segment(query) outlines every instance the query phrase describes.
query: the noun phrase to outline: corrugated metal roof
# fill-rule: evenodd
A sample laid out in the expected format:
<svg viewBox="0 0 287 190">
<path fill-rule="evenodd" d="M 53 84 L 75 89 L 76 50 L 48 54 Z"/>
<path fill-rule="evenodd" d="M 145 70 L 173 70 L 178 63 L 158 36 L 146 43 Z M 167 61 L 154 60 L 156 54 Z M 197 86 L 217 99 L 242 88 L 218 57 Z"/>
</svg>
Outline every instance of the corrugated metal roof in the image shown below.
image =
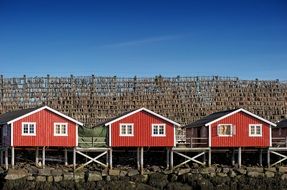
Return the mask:
<svg viewBox="0 0 287 190">
<path fill-rule="evenodd" d="M 233 109 L 231 110 L 227 110 L 213 113 L 203 118 L 192 123 L 185 126 L 187 128 L 195 127 L 199 127 L 203 126 L 208 123 L 215 120 L 228 114 L 233 112 L 238 109 Z"/>
<path fill-rule="evenodd" d="M 15 119 L 21 116 L 31 112 L 40 108 L 41 107 L 35 107 L 33 108 L 23 109 L 15 111 L 8 112 L 0 115 L 0 124 L 5 124 L 10 121 Z"/>
</svg>

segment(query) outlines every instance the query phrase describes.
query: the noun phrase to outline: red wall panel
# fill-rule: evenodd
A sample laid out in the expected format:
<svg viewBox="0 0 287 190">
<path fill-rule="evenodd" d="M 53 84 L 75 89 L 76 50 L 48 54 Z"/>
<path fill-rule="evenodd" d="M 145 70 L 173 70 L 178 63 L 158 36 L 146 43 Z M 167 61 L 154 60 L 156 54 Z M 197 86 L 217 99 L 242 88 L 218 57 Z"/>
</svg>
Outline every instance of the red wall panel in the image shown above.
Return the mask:
<svg viewBox="0 0 287 190">
<path fill-rule="evenodd" d="M 112 124 L 111 128 L 111 134 L 112 134 L 111 138 L 113 147 L 141 147 L 139 146 L 148 147 L 170 147 L 174 146 L 174 128 L 173 124 L 144 111 L 141 111 L 134 114 L 116 122 Z M 120 136 L 120 123 L 134 123 L 134 136 Z M 166 136 L 162 137 L 152 137 L 152 124 L 166 124 Z"/>
<path fill-rule="evenodd" d="M 76 124 L 48 110 L 45 109 L 38 112 L 17 121 L 13 123 L 13 138 L 14 146 L 54 146 L 71 147 L 76 146 Z M 22 136 L 22 122 L 36 122 L 36 136 Z M 68 123 L 68 136 L 54 136 L 54 123 L 58 122 Z"/>
<path fill-rule="evenodd" d="M 269 124 L 268 124 L 249 115 L 242 112 L 239 112 L 221 120 L 211 125 L 212 130 L 211 137 L 211 143 L 212 147 L 268 147 L 270 144 L 270 129 Z M 220 124 L 232 124 L 236 126 L 236 130 L 235 135 L 230 136 L 226 137 L 222 137 L 217 135 L 217 126 Z M 253 137 L 249 136 L 249 124 L 262 124 L 262 137 Z"/>
</svg>

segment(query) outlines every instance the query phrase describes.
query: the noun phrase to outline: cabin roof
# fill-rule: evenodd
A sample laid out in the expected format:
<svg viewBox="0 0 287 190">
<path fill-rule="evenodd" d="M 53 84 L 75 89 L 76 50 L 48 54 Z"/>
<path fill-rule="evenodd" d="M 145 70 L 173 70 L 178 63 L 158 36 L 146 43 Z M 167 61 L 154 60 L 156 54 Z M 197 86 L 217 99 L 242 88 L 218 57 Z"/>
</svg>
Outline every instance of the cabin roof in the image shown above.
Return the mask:
<svg viewBox="0 0 287 190">
<path fill-rule="evenodd" d="M 287 128 L 287 119 L 283 119 L 285 120 L 281 120 L 281 121 L 277 123 L 277 127 L 280 128 Z"/>
<path fill-rule="evenodd" d="M 26 114 L 36 110 L 40 108 L 41 107 L 33 107 L 35 108 L 30 108 L 24 109 L 13 111 L 7 112 L 3 114 L 0 115 L 0 124 L 5 124 L 12 120 L 13 120 L 23 115 L 27 115 Z"/>
<path fill-rule="evenodd" d="M 196 121 L 192 123 L 185 126 L 187 128 L 195 127 L 199 127 L 203 126 L 208 123 L 224 116 L 228 114 L 233 112 L 234 111 L 238 109 L 233 109 L 231 110 L 227 110 L 213 113 L 204 117 L 203 118 Z"/>
</svg>

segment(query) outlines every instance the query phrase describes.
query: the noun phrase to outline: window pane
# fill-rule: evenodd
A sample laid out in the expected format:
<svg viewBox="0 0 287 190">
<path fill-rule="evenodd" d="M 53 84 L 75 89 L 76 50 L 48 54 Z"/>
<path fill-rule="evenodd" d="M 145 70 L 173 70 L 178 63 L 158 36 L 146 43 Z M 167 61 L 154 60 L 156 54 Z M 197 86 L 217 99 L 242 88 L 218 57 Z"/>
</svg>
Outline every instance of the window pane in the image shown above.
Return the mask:
<svg viewBox="0 0 287 190">
<path fill-rule="evenodd" d="M 30 125 L 29 133 L 32 134 L 34 134 L 34 125 Z"/>
<path fill-rule="evenodd" d="M 56 125 L 56 134 L 60 134 L 60 125 Z"/>
<path fill-rule="evenodd" d="M 254 135 L 255 134 L 255 130 L 254 126 L 251 126 L 251 135 Z"/>
<path fill-rule="evenodd" d="M 156 125 L 154 125 L 153 130 L 153 134 L 156 134 L 154 135 L 158 134 L 158 126 Z"/>
<path fill-rule="evenodd" d="M 126 125 L 122 125 L 121 128 L 121 134 L 126 134 Z"/>
<path fill-rule="evenodd" d="M 129 125 L 127 127 L 127 134 L 132 134 L 132 127 L 133 126 Z"/>
<path fill-rule="evenodd" d="M 257 135 L 261 135 L 261 131 L 260 126 L 256 126 L 256 133 Z"/>
<path fill-rule="evenodd" d="M 66 134 L 66 125 L 62 125 L 61 132 L 62 134 Z"/>
<path fill-rule="evenodd" d="M 159 134 L 164 134 L 164 126 L 159 126 Z"/>
<path fill-rule="evenodd" d="M 24 124 L 24 126 L 23 133 L 28 134 L 28 124 Z"/>
<path fill-rule="evenodd" d="M 225 125 L 225 135 L 231 135 L 231 126 L 229 125 Z"/>
</svg>

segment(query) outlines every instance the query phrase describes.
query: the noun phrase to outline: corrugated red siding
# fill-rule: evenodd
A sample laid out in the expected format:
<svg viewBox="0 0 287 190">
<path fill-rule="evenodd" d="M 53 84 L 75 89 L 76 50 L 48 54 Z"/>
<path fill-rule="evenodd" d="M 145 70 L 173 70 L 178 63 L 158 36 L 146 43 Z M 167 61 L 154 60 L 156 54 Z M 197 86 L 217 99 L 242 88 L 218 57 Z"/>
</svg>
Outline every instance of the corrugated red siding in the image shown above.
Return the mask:
<svg viewBox="0 0 287 190">
<path fill-rule="evenodd" d="M 211 142 L 212 147 L 266 147 L 270 146 L 270 129 L 269 124 L 263 122 L 251 116 L 241 112 L 235 114 L 221 120 L 211 125 L 212 130 L 211 137 L 212 135 Z M 230 137 L 219 137 L 217 134 L 217 128 L 218 124 L 232 124 L 236 126 L 236 134 Z M 262 137 L 250 137 L 249 134 L 249 124 L 262 124 Z"/>
<path fill-rule="evenodd" d="M 134 114 L 116 122 L 112 124 L 111 128 L 112 128 L 111 132 L 112 146 L 115 147 L 141 147 L 139 146 L 148 147 L 170 147 L 174 146 L 174 128 L 173 124 L 144 111 L 141 111 Z M 120 136 L 120 123 L 134 123 L 134 136 L 128 137 L 124 136 Z M 162 124 L 162 123 L 166 124 L 166 137 L 152 137 L 152 124 Z"/>
<path fill-rule="evenodd" d="M 24 118 L 13 123 L 13 138 L 14 146 L 56 146 L 71 147 L 76 146 L 76 124 L 50 111 L 45 109 L 45 110 L 40 111 Z M 22 122 L 36 122 L 36 136 L 22 136 Z M 58 122 L 63 122 L 68 123 L 68 136 L 54 136 L 54 123 Z"/>
</svg>

